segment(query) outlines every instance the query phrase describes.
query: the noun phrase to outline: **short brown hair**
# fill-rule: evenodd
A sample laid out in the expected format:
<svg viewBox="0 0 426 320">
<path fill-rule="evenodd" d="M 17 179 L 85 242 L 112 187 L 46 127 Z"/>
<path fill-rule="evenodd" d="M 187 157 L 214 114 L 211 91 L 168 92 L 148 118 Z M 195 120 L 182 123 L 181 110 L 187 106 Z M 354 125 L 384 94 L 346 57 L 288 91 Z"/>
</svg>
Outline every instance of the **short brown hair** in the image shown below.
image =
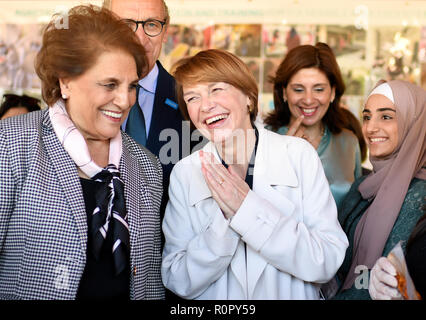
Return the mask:
<svg viewBox="0 0 426 320">
<path fill-rule="evenodd" d="M 69 9 L 66 28 L 57 28 L 57 22 L 60 15 L 55 15 L 44 31 L 42 46 L 36 58 L 35 69 L 42 82 L 42 95 L 47 105 L 53 105 L 61 96 L 59 79 L 68 77 L 73 78 L 81 75 L 94 65 L 101 53 L 110 50 L 118 49 L 128 53 L 134 58 L 136 64 L 138 77 L 142 78 L 148 71 L 148 66 L 144 49 L 134 32 L 112 12 L 105 8 L 100 8 L 93 5 L 82 5 Z"/>
<path fill-rule="evenodd" d="M 183 91 L 182 87 L 185 85 L 195 85 L 199 83 L 220 82 L 227 83 L 235 87 L 248 96 L 251 102 L 251 106 L 249 106 L 251 123 L 254 123 L 258 110 L 258 88 L 254 76 L 244 62 L 236 56 L 224 50 L 212 49 L 201 51 L 192 57 L 185 58 L 177 62 L 173 69 L 173 74 L 176 80 L 176 91 L 179 107 L 185 119 L 190 120 L 186 104 L 183 98 Z"/>
</svg>

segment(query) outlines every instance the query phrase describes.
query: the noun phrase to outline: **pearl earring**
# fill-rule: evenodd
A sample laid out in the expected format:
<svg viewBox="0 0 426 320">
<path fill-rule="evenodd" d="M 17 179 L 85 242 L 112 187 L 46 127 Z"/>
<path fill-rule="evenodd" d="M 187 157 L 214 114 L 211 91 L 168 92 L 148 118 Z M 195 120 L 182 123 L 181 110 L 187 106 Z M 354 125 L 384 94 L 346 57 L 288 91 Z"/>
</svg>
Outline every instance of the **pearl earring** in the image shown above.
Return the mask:
<svg viewBox="0 0 426 320">
<path fill-rule="evenodd" d="M 66 94 L 62 94 L 62 97 L 65 101 L 67 99 L 67 95 Z"/>
</svg>

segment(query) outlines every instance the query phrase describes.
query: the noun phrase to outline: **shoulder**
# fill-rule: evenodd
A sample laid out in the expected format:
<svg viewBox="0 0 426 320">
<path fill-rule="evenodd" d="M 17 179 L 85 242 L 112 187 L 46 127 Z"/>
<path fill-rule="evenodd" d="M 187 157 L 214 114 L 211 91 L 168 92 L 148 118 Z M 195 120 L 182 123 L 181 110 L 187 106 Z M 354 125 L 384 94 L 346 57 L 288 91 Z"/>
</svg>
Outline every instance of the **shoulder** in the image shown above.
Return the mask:
<svg viewBox="0 0 426 320">
<path fill-rule="evenodd" d="M 4 137 L 6 143 L 10 145 L 19 145 L 21 149 L 25 145 L 33 143 L 38 143 L 38 139 L 42 132 L 43 124 L 44 123 L 48 126 L 50 126 L 50 120 L 48 114 L 48 110 L 46 109 L 44 110 L 31 112 L 26 114 L 8 118 L 0 121 L 0 135 Z"/>
<path fill-rule="evenodd" d="M 415 178 L 413 178 L 411 182 L 407 191 L 406 197 L 405 197 L 403 206 L 407 206 L 421 210 L 422 205 L 425 203 L 426 199 L 426 180 Z"/>
<path fill-rule="evenodd" d="M 159 159 L 152 153 L 147 149 L 141 146 L 132 139 L 129 135 L 124 132 L 121 132 L 122 135 L 123 147 L 126 148 L 133 157 L 136 158 L 140 165 L 147 169 L 161 170 L 161 165 Z"/>
<path fill-rule="evenodd" d="M 342 128 L 342 131 L 338 134 L 333 134 L 332 137 L 337 140 L 341 140 L 342 142 L 349 143 L 358 144 L 358 140 L 355 134 L 351 131 L 345 128 Z"/>
<path fill-rule="evenodd" d="M 164 83 L 168 83 L 173 84 L 173 87 L 174 89 L 175 79 L 162 65 L 159 61 L 157 61 L 157 65 L 159 70 L 158 78 L 158 82 Z"/>
<path fill-rule="evenodd" d="M 174 166 L 172 170 L 171 177 L 172 175 L 171 179 L 174 179 L 185 180 L 190 178 L 194 172 L 192 171 L 200 171 L 201 169 L 201 163 L 199 155 L 199 150 L 198 150 L 183 158 L 177 162 Z"/>
<path fill-rule="evenodd" d="M 303 156 L 301 155 L 310 154 L 315 155 L 315 157 L 318 157 L 317 153 L 311 144 L 304 139 L 297 137 L 280 134 L 269 130 L 264 128 L 259 129 L 261 139 L 260 137 L 259 143 L 264 144 L 269 151 L 269 153 L 275 153 L 279 154 L 285 151 L 288 156 L 292 158 L 297 158 Z"/>
<path fill-rule="evenodd" d="M 9 133 L 20 132 L 29 129 L 38 129 L 46 116 L 48 116 L 48 110 L 46 109 L 44 110 L 36 111 L 25 114 L 12 117 L 2 120 L 0 120 L 0 129 L 4 132 L 11 132 Z"/>
</svg>

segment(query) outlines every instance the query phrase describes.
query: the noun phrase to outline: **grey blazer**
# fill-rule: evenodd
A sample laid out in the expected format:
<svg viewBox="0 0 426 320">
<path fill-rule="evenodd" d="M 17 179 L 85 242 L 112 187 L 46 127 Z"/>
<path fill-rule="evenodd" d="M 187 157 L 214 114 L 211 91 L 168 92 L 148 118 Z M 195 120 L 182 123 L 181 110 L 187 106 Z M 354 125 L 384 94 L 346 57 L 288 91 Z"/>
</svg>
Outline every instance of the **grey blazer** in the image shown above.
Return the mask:
<svg viewBox="0 0 426 320">
<path fill-rule="evenodd" d="M 50 121 L 48 109 L 0 121 L 0 299 L 74 299 L 85 267 L 88 229 L 83 194 L 76 166 L 57 138 Z M 123 152 L 120 164 L 120 172 L 124 185 L 130 232 L 131 253 L 130 258 L 131 273 L 130 278 L 130 299 L 164 299 L 164 291 L 160 274 L 161 260 L 161 236 L 159 212 L 162 194 L 162 166 L 156 157 L 133 141 L 130 137 L 122 132 Z"/>
</svg>

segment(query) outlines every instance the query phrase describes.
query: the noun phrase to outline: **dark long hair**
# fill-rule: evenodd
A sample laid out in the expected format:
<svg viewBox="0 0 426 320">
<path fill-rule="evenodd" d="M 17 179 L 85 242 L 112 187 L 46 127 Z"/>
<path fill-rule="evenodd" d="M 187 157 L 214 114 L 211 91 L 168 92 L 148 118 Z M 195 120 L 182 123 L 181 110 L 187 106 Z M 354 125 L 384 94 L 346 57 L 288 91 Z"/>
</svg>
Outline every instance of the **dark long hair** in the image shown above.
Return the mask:
<svg viewBox="0 0 426 320">
<path fill-rule="evenodd" d="M 323 72 L 327 78 L 331 87 L 335 89 L 335 96 L 322 120 L 327 126 L 332 134 L 339 134 L 343 128 L 349 129 L 357 136 L 361 150 L 362 159 L 365 159 L 367 151 L 366 146 L 361 130 L 361 126 L 357 118 L 348 111 L 340 106 L 340 101 L 345 89 L 341 72 L 331 48 L 325 43 L 318 42 L 315 46 L 309 45 L 302 45 L 290 50 L 279 66 L 274 77 L 269 78 L 274 85 L 273 95 L 275 108 L 266 117 L 264 121 L 266 124 L 271 126 L 272 130 L 277 131 L 280 127 L 289 125 L 291 115 L 288 104 L 283 97 L 283 89 L 286 88 L 290 80 L 299 70 L 309 68 L 316 68 Z"/>
<path fill-rule="evenodd" d="M 26 95 L 21 95 L 23 96 L 12 94 L 4 94 L 2 98 L 2 102 L 0 106 L 0 119 L 2 118 L 7 111 L 13 108 L 18 107 L 22 107 L 26 108 L 28 112 L 36 111 L 41 109 L 40 106 L 40 100 Z"/>
</svg>

